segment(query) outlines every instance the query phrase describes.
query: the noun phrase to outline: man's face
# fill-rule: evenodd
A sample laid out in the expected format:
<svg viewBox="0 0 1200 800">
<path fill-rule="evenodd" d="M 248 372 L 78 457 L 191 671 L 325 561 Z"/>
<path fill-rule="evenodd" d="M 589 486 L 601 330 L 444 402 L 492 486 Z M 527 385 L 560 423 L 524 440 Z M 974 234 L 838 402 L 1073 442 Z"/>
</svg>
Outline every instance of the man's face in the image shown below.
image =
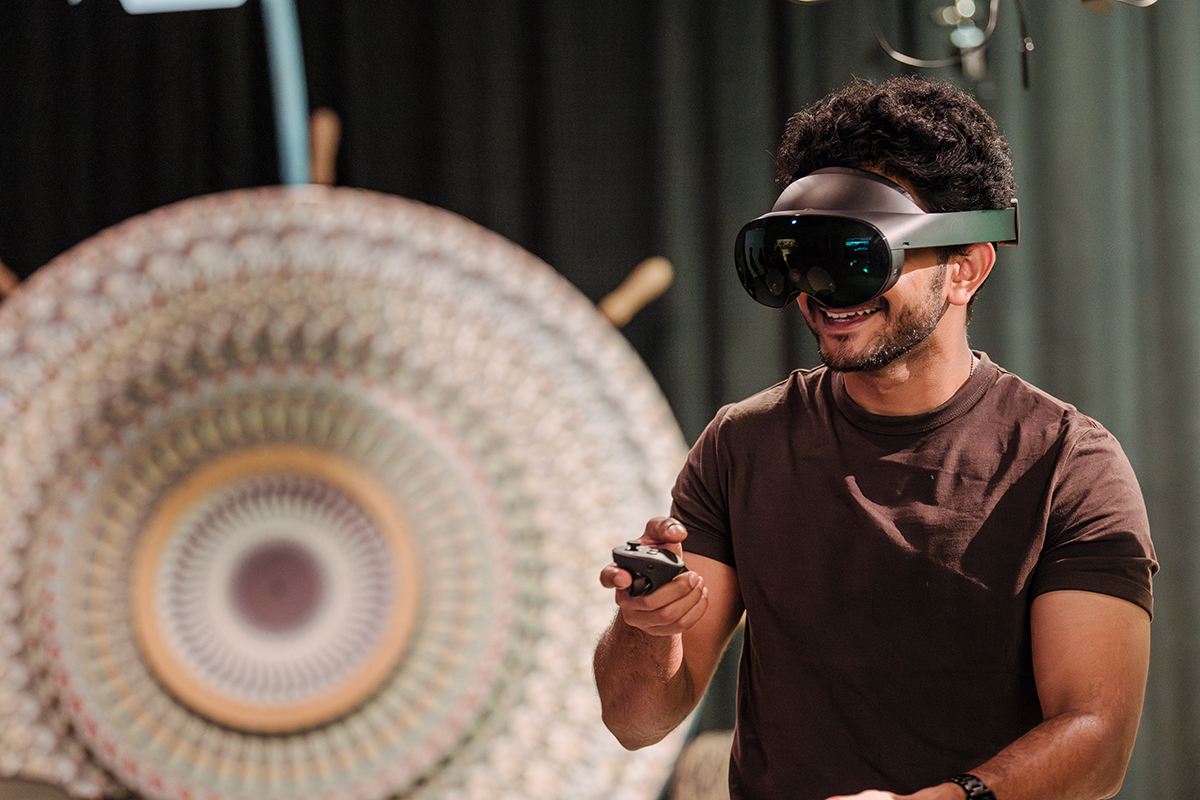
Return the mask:
<svg viewBox="0 0 1200 800">
<path fill-rule="evenodd" d="M 832 369 L 843 372 L 879 370 L 916 349 L 933 333 L 949 305 L 944 290 L 946 265 L 939 262 L 936 249 L 907 251 L 902 276 L 888 292 L 860 306 L 846 309 L 828 309 L 808 295 L 801 294 L 797 300 L 807 324 L 816 339 L 823 362 Z"/>
</svg>

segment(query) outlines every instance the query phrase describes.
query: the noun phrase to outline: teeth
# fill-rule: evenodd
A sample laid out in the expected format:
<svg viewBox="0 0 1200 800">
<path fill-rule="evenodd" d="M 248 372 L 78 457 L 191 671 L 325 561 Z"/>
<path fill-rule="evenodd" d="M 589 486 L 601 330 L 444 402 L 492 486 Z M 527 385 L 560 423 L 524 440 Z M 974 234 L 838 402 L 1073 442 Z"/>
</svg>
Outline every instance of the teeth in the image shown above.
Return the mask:
<svg viewBox="0 0 1200 800">
<path fill-rule="evenodd" d="M 836 320 L 844 320 L 856 317 L 868 315 L 879 309 L 871 309 L 841 313 L 839 313 L 828 309 L 824 309 L 824 313 L 831 319 Z"/>
</svg>

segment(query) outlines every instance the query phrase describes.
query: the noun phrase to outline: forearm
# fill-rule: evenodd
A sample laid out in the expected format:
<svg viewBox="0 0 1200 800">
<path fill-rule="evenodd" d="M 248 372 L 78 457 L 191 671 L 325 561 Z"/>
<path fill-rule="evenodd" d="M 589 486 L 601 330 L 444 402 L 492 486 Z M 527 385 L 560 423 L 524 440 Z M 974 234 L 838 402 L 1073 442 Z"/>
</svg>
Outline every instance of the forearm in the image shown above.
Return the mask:
<svg viewBox="0 0 1200 800">
<path fill-rule="evenodd" d="M 1114 724 L 1093 713 L 1068 711 L 1048 719 L 972 772 L 991 788 L 999 800 L 1097 800 L 1114 796 L 1122 783 L 1136 733 L 1136 723 L 1131 730 L 1114 730 Z"/>
<path fill-rule="evenodd" d="M 1038 596 L 1033 603 L 1031 613 L 1034 673 L 1045 720 L 977 769 L 976 774 L 991 787 L 999 800 L 1096 800 L 1113 796 L 1120 787 L 1136 738 L 1145 689 L 1150 647 L 1150 618 L 1144 610 L 1122 599 L 1080 591 L 1055 591 Z"/>
<path fill-rule="evenodd" d="M 684 666 L 682 636 L 653 636 L 626 624 L 619 613 L 598 644 L 594 658 L 594 670 L 605 724 L 624 747 L 632 750 L 658 742 L 682 722 L 696 705 L 695 683 Z"/>
<path fill-rule="evenodd" d="M 988 761 L 970 771 L 992 790 L 996 800 L 1101 800 L 1115 795 L 1122 781 L 1136 731 L 1122 730 L 1095 714 L 1070 711 L 1049 718 Z M 965 800 L 965 790 L 954 783 L 947 781 L 907 795 L 872 790 L 853 795 L 832 797 L 827 800 Z"/>
</svg>

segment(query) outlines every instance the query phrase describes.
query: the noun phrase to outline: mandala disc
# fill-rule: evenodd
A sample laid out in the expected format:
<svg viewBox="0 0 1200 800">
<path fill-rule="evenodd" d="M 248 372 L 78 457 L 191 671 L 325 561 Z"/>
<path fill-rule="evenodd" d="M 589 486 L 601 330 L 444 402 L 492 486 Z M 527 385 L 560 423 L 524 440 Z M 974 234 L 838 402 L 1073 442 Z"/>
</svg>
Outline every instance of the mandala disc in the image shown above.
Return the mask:
<svg viewBox="0 0 1200 800">
<path fill-rule="evenodd" d="M 447 212 L 402 199 L 357 190 L 308 187 L 240 191 L 187 201 L 128 221 L 89 240 L 43 268 L 0 308 L 0 444 L 0 740 L 0 774 L 56 783 L 85 798 L 130 791 L 149 800 L 273 800 L 419 798 L 656 797 L 682 744 L 681 733 L 646 751 L 627 754 L 603 727 L 591 674 L 591 649 L 612 615 L 612 599 L 595 581 L 609 551 L 669 507 L 669 489 L 686 450 L 660 391 L 624 339 L 555 271 L 503 238 Z"/>
</svg>

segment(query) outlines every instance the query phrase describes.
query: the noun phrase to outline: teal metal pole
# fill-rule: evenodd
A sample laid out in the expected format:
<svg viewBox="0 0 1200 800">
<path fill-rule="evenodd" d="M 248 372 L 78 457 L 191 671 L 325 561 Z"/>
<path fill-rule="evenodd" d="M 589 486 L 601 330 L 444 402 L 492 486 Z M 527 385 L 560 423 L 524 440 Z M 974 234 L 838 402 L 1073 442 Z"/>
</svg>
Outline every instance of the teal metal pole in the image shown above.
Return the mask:
<svg viewBox="0 0 1200 800">
<path fill-rule="evenodd" d="M 294 0 L 261 0 L 273 90 L 281 182 L 293 185 L 310 183 L 310 147 L 308 129 L 308 104 L 305 69 L 302 54 L 299 24 Z"/>
</svg>

